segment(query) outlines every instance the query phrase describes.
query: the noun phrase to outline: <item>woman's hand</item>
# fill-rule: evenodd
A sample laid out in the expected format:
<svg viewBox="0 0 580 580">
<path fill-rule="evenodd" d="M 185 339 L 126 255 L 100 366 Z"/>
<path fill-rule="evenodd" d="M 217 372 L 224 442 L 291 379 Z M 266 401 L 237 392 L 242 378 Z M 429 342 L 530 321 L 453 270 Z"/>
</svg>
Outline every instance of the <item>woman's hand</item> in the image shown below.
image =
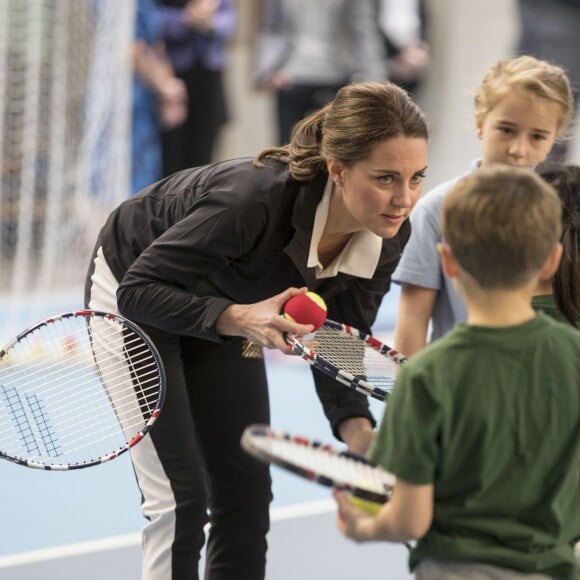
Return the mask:
<svg viewBox="0 0 580 580">
<path fill-rule="evenodd" d="M 311 333 L 314 329 L 313 325 L 298 324 L 280 316 L 284 305 L 291 297 L 307 292 L 308 288 L 302 288 L 289 288 L 281 293 L 261 302 L 246 305 L 236 304 L 227 308 L 218 319 L 216 327 L 218 334 L 225 336 L 239 336 L 247 338 L 253 342 L 266 348 L 276 348 L 287 354 L 291 354 L 292 348 L 285 342 L 284 333 L 289 333 L 301 336 Z"/>
</svg>

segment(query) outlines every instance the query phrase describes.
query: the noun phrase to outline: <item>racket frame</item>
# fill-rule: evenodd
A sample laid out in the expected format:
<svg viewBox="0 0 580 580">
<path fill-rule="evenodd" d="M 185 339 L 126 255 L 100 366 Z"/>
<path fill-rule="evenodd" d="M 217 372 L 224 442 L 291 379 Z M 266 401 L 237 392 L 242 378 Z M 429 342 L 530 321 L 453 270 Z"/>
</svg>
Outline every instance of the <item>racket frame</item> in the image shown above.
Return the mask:
<svg viewBox="0 0 580 580">
<path fill-rule="evenodd" d="M 166 389 L 166 375 L 161 357 L 156 347 L 150 338 L 138 325 L 119 315 L 90 309 L 83 309 L 63 313 L 49 317 L 30 326 L 18 334 L 0 349 L 0 363 L 4 357 L 9 355 L 10 350 L 18 343 L 41 328 L 55 323 L 59 320 L 64 320 L 74 318 L 101 318 L 118 322 L 122 327 L 126 327 L 138 336 L 148 348 L 157 368 L 159 375 L 159 392 L 155 406 L 144 426 L 127 441 L 117 449 L 91 460 L 73 463 L 44 463 L 18 456 L 0 450 L 0 458 L 22 466 L 49 471 L 65 471 L 83 469 L 111 461 L 137 445 L 152 428 L 160 414 L 164 404 Z"/>
<path fill-rule="evenodd" d="M 300 337 L 288 333 L 284 335 L 286 341 L 292 348 L 293 352 L 305 360 L 313 367 L 351 389 L 385 403 L 389 394 L 387 390 L 372 384 L 366 380 L 340 368 L 327 360 L 303 343 Z M 403 354 L 379 340 L 374 336 L 349 325 L 327 319 L 322 327 L 328 330 L 342 333 L 350 336 L 360 341 L 400 366 L 408 360 Z"/>
<path fill-rule="evenodd" d="M 363 456 L 352 453 L 346 450 L 341 450 L 329 444 L 301 436 L 275 430 L 267 425 L 256 424 L 248 426 L 244 431 L 241 440 L 242 448 L 255 457 L 265 462 L 272 463 L 292 473 L 308 480 L 333 489 L 344 490 L 356 497 L 383 505 L 390 497 L 395 481 L 395 476 L 386 472 Z M 258 439 L 266 438 L 285 441 L 295 445 L 319 450 L 331 456 L 341 457 L 361 465 L 379 470 L 391 479 L 390 488 L 385 488 L 385 492 L 381 493 L 361 487 L 353 482 L 340 481 L 329 476 L 299 465 L 261 448 L 254 443 Z"/>
</svg>

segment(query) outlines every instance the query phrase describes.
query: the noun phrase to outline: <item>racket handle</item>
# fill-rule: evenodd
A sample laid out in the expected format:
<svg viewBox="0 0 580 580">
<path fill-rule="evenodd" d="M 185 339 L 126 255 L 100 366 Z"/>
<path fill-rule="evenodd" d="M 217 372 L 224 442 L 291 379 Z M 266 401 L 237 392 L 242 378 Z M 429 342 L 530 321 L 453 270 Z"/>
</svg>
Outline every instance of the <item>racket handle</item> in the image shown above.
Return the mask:
<svg viewBox="0 0 580 580">
<path fill-rule="evenodd" d="M 384 505 L 382 504 L 358 497 L 353 495 L 349 495 L 349 500 L 352 505 L 359 508 L 363 510 L 372 516 L 376 516 Z"/>
<path fill-rule="evenodd" d="M 379 503 L 364 499 L 358 497 L 353 495 L 349 495 L 349 500 L 351 504 L 365 511 L 372 516 L 376 516 L 384 505 Z M 412 550 L 412 545 L 408 542 L 403 542 L 404 546 L 410 551 Z"/>
</svg>

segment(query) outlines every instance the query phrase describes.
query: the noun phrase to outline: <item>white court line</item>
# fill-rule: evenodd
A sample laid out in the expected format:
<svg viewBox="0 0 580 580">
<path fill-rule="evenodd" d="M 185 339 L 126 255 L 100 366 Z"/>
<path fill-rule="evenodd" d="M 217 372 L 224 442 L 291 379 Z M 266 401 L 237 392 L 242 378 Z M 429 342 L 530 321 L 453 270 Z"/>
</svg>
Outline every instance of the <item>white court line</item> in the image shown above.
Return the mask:
<svg viewBox="0 0 580 580">
<path fill-rule="evenodd" d="M 45 561 L 72 557 L 107 551 L 137 547 L 141 546 L 141 532 L 136 533 L 77 543 L 39 550 L 24 552 L 8 556 L 0 557 L 0 569 L 32 564 Z M 272 508 L 271 513 L 271 521 L 275 522 L 328 513 L 336 509 L 335 500 L 330 499 L 313 502 L 308 502 L 291 506 Z"/>
<path fill-rule="evenodd" d="M 336 502 L 332 499 L 326 499 L 317 501 L 300 503 L 295 505 L 272 508 L 270 513 L 272 522 L 281 521 L 303 517 L 318 515 L 330 512 L 336 509 Z"/>
<path fill-rule="evenodd" d="M 8 556 L 0 557 L 0 569 L 41 562 L 44 561 L 66 558 L 100 552 L 133 547 L 141 544 L 141 533 L 135 533 L 119 536 L 115 536 L 103 539 L 71 544 L 44 549 L 20 553 Z"/>
</svg>

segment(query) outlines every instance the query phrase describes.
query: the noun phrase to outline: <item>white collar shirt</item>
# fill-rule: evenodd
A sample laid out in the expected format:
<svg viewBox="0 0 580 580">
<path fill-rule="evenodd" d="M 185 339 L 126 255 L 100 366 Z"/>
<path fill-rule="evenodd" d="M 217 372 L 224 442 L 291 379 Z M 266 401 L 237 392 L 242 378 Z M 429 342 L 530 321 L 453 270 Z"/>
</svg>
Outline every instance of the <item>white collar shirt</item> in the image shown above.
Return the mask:
<svg viewBox="0 0 580 580">
<path fill-rule="evenodd" d="M 365 229 L 353 234 L 339 255 L 326 266 L 320 262 L 318 254 L 318 247 L 327 222 L 331 198 L 334 186 L 333 180 L 329 177 L 322 198 L 317 208 L 315 215 L 307 265 L 309 267 L 314 267 L 317 279 L 335 277 L 339 272 L 361 278 L 372 279 L 379 261 L 383 241 L 381 237 Z"/>
</svg>

